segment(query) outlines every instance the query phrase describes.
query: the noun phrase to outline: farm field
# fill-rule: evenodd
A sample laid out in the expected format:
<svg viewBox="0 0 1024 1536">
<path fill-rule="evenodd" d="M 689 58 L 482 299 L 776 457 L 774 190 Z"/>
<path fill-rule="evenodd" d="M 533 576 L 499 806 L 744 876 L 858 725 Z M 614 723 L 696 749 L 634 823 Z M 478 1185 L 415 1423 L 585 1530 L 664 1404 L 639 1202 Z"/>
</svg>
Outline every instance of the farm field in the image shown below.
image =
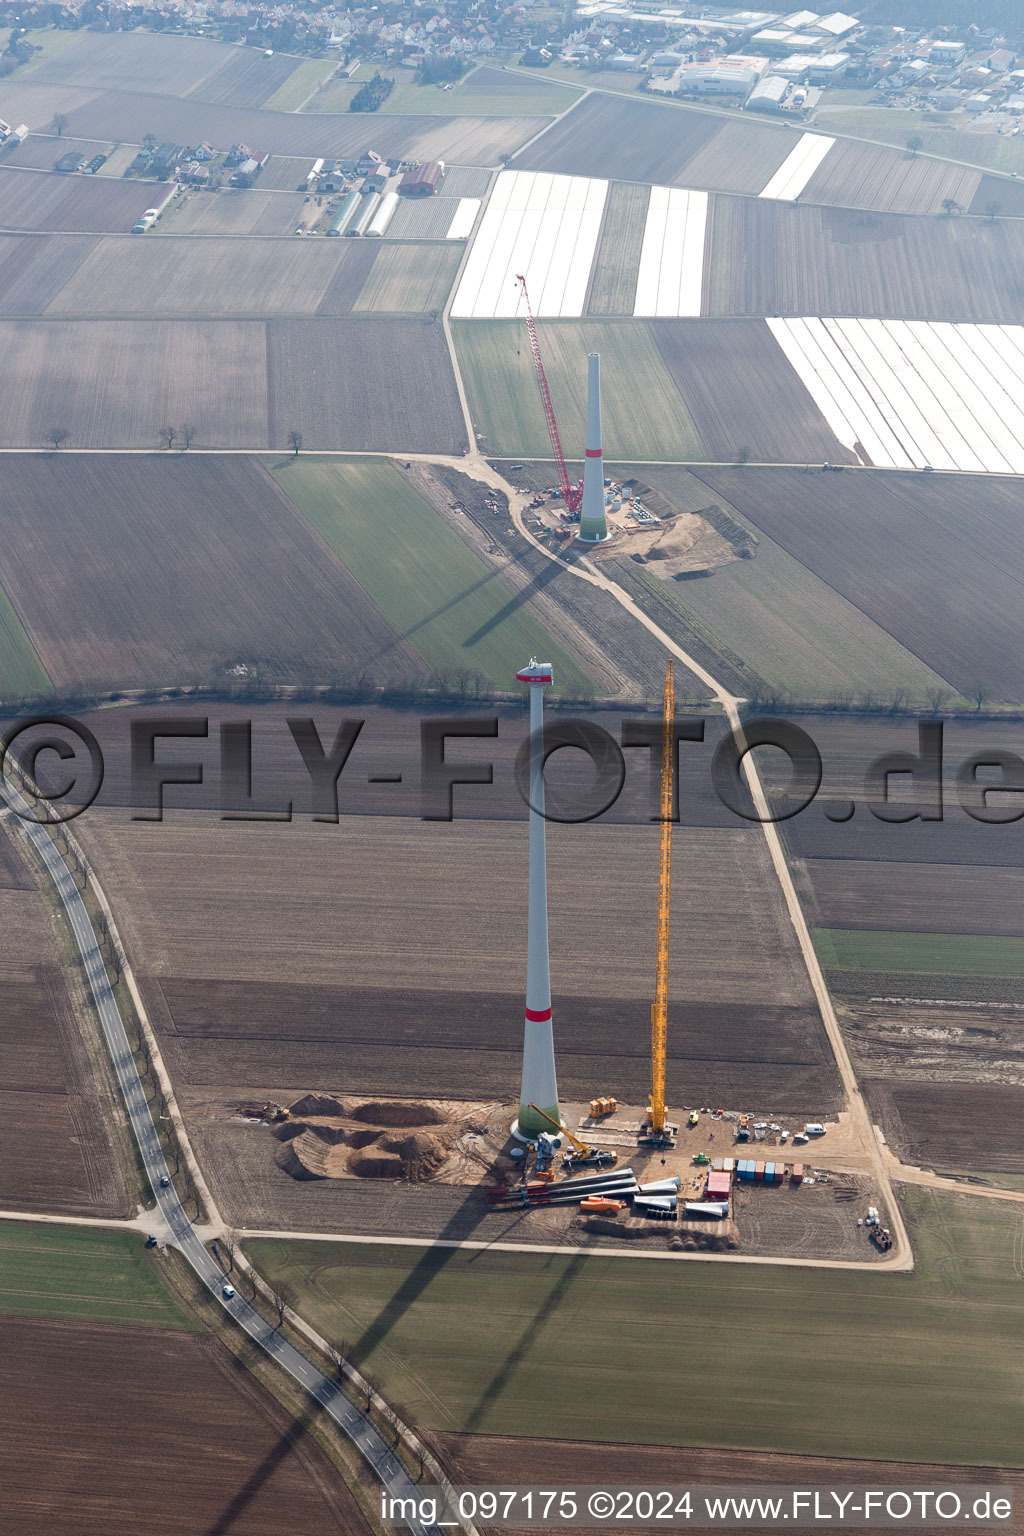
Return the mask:
<svg viewBox="0 0 1024 1536">
<path fill-rule="evenodd" d="M 863 1085 L 873 1115 L 897 1155 L 910 1164 L 940 1170 L 1024 1174 L 1024 1154 L 1018 1133 L 1024 1108 L 1024 1087 L 997 1083 L 909 1081 L 867 1078 Z M 1024 1225 L 1017 1206 L 1017 1275 L 1020 1279 L 1019 1249 Z"/>
<path fill-rule="evenodd" d="M 587 301 L 587 313 L 592 317 L 633 314 L 637 277 L 650 191 L 646 186 L 614 181 L 609 187 L 602 229 L 594 260 Z"/>
<path fill-rule="evenodd" d="M 710 258 L 710 313 L 723 316 L 830 315 L 968 321 L 1017 322 L 1024 320 L 1019 274 L 1024 255 L 1024 226 L 1016 221 L 920 217 L 718 196 L 714 201 Z"/>
<path fill-rule="evenodd" d="M 70 132 L 85 138 L 140 143 L 147 132 L 181 143 L 194 143 L 206 139 L 217 146 L 246 141 L 278 156 L 349 156 L 373 145 L 382 154 L 422 159 L 439 157 L 447 163 L 496 165 L 501 152 L 512 153 L 538 130 L 536 117 L 431 117 L 376 114 L 274 112 L 118 89 L 89 94 L 68 86 L 25 83 L 4 94 L 5 104 L 33 130 L 47 131 L 57 110 L 68 113 Z"/>
<path fill-rule="evenodd" d="M 6 592 L 0 589 L 0 697 L 11 698 L 21 695 L 31 696 L 46 693 L 51 687 L 50 679 L 37 654 Z"/>
<path fill-rule="evenodd" d="M 435 85 L 420 86 L 413 83 L 400 83 L 383 104 L 382 112 L 441 115 L 468 113 L 484 116 L 511 115 L 555 116 L 569 108 L 580 94 L 579 88 L 554 82 L 541 75 L 531 76 L 483 66 L 472 70 L 448 92 Z"/>
<path fill-rule="evenodd" d="M 213 195 L 200 192 L 178 201 L 162 220 L 162 230 L 176 235 L 189 233 L 246 235 L 291 235 L 303 213 L 305 195 L 300 192 L 226 188 Z"/>
<path fill-rule="evenodd" d="M 289 429 L 299 426 L 307 449 L 460 454 L 465 446 L 465 431 L 451 364 L 440 324 L 425 318 L 407 320 L 355 316 L 345 319 L 272 320 L 267 325 L 269 369 L 269 446 L 286 446 Z"/>
<path fill-rule="evenodd" d="M 439 313 L 444 307 L 462 256 L 463 247 L 457 243 L 450 246 L 426 245 L 381 245 L 368 276 L 352 307 L 355 312 L 374 311 L 400 314 Z"/>
<path fill-rule="evenodd" d="M 1016 479 L 996 477 L 926 477 L 866 471 L 829 477 L 825 489 L 819 476 L 789 469 L 706 468 L 700 477 L 754 524 L 963 693 L 981 678 L 990 697 L 1017 703 L 1024 699 L 1024 680 L 1014 639 L 1019 575 L 1014 558 L 1019 491 Z M 947 590 L 955 576 L 955 624 L 949 624 L 950 607 L 937 608 L 934 593 Z"/>
<path fill-rule="evenodd" d="M 648 329 L 664 366 L 695 427 L 706 458 L 714 462 L 743 460 L 812 463 L 850 461 L 853 454 L 839 443 L 806 388 L 762 322 L 685 320 L 651 320 Z M 680 452 L 649 457 L 684 457 Z"/>
<path fill-rule="evenodd" d="M 1015 1346 L 1022 1304 L 1014 1257 L 1017 1211 L 993 1209 L 997 1202 L 911 1190 L 903 1197 L 919 1266 L 911 1276 L 720 1266 L 710 1283 L 701 1265 L 636 1264 L 627 1260 L 405 1250 L 259 1239 L 248 1246 L 263 1272 L 298 1284 L 309 1319 L 324 1332 L 356 1339 L 355 1351 L 428 1430 L 508 1433 L 512 1404 L 531 1383 L 530 1433 L 557 1439 L 672 1444 L 835 1456 L 1020 1466 L 1022 1457 L 1018 1418 L 1021 1371 Z M 590 1334 L 569 1323 L 597 1305 L 603 1319 L 601 1352 L 595 1359 Z M 504 1299 L 507 1343 L 495 1357 L 493 1296 L 499 1285 Z M 772 1329 L 744 1327 L 753 1309 L 771 1310 Z M 894 1368 L 879 1373 L 875 1351 L 862 1347 L 868 1334 Z M 806 1414 L 806 1383 L 813 1377 L 819 1412 Z M 711 1397 L 693 1392 L 692 1382 L 707 1377 L 717 1384 Z M 817 1368 L 825 1338 L 833 1367 L 825 1374 Z M 649 1406 L 654 1383 L 664 1410 L 652 1420 Z M 764 1413 L 765 1382 L 772 1382 L 772 1413 Z M 955 1300 L 958 1327 L 948 1327 L 949 1307 Z"/>
<path fill-rule="evenodd" d="M 760 1453 L 697 1447 L 668 1447 L 492 1434 L 463 1434 L 434 1431 L 434 1438 L 461 1486 L 507 1487 L 525 1461 L 545 1487 L 613 1483 L 617 1486 L 650 1487 L 675 1486 L 677 1478 L 692 1486 L 731 1487 L 772 1484 L 806 1487 L 886 1486 L 951 1488 L 984 1480 L 991 1486 L 1012 1486 L 1018 1499 L 1024 1484 L 1020 1472 L 1003 1468 L 978 1470 L 922 1463 L 860 1461 L 846 1456 L 816 1457 L 774 1453 L 769 1458 Z M 609 1525 L 610 1536 L 627 1536 L 636 1526 Z M 807 1536 L 808 1527 L 790 1526 L 796 1536 Z M 508 1536 L 526 1536 L 526 1531 L 510 1531 Z"/>
<path fill-rule="evenodd" d="M 230 664 L 268 665 L 283 675 L 333 677 L 367 668 L 383 678 L 421 676 L 426 667 L 338 561 L 332 558 L 255 459 L 171 455 L 161 458 L 6 457 L 0 464 L 5 545 L 3 581 L 56 685 L 65 687 L 87 682 L 116 687 L 220 677 Z"/>
<path fill-rule="evenodd" d="M 136 183 L 98 177 L 72 177 L 17 170 L 0 170 L 0 228 L 6 231 L 72 231 L 90 233 L 129 231 L 147 206 L 152 189 Z"/>
<path fill-rule="evenodd" d="M 52 298 L 72 276 L 95 248 L 97 237 L 92 235 L 54 234 L 20 235 L 2 234 L 0 238 L 0 316 L 26 316 L 41 315 Z"/>
<path fill-rule="evenodd" d="M 18 80 L 85 87 L 93 91 L 141 91 L 179 97 L 228 64 L 239 50 L 210 39 L 181 36 L 162 36 L 155 32 L 133 31 L 98 33 L 83 29 L 58 50 L 51 50 L 19 71 Z"/>
<path fill-rule="evenodd" d="M 515 168 L 714 190 L 718 188 L 756 195 L 792 149 L 791 136 L 780 127 L 724 120 L 719 116 L 696 109 L 639 100 L 633 101 L 595 92 L 561 119 L 535 143 L 514 158 Z"/>
<path fill-rule="evenodd" d="M 600 351 L 603 361 L 602 402 L 605 452 L 609 457 L 643 459 L 685 459 L 702 457 L 702 444 L 686 407 L 645 325 L 587 320 L 582 323 L 539 321 L 538 334 L 561 432 L 567 445 L 583 444 L 585 431 L 586 357 L 589 351 Z M 476 428 L 486 435 L 484 445 L 488 453 L 547 458 L 550 448 L 523 321 L 480 321 L 454 322 L 453 331 Z"/>
<path fill-rule="evenodd" d="M 46 1318 L 51 1323 L 120 1324 L 127 1335 L 135 1326 L 187 1332 L 196 1327 L 194 1320 L 181 1309 L 159 1274 L 158 1261 L 146 1251 L 139 1233 L 14 1221 L 0 1224 L 0 1313 L 5 1317 L 5 1332 L 11 1318 Z"/>
<path fill-rule="evenodd" d="M 356 253 L 354 241 L 242 241 L 230 238 L 170 239 L 153 232 L 145 239 L 128 236 L 99 239 L 69 281 L 51 299 L 46 312 L 52 315 L 138 317 L 236 316 L 307 315 L 318 312 L 329 298 L 327 313 L 346 314 L 360 288 L 364 262 Z M 356 280 L 349 284 L 344 279 L 350 266 L 355 268 Z"/>
<path fill-rule="evenodd" d="M 950 198 L 963 207 L 970 205 L 978 186 L 981 172 L 937 160 L 911 156 L 883 146 L 875 147 L 861 142 L 838 140 L 803 190 L 803 201 L 904 213 L 939 213 L 945 199 Z"/>
<path fill-rule="evenodd" d="M 714 569 L 709 579 L 681 582 L 665 581 L 620 559 L 623 582 L 633 591 L 637 583 L 649 590 L 651 599 L 676 611 L 682 622 L 727 657 L 740 656 L 748 673 L 748 687 L 759 678 L 767 690 L 803 700 L 824 700 L 866 687 L 881 695 L 901 691 L 924 706 L 931 690 L 944 688 L 944 681 L 880 627 L 771 540 L 760 535 L 752 559 L 740 559 Z M 682 511 L 707 507 L 712 494 L 696 474 L 660 466 L 638 466 L 627 471 L 664 492 Z"/>
<path fill-rule="evenodd" d="M 46 443 L 51 426 L 69 430 L 69 447 L 158 447 L 163 424 L 195 422 L 198 446 L 264 448 L 276 439 L 268 438 L 267 327 L 263 321 L 42 320 L 0 321 L 0 344 L 9 386 L 0 415 L 0 445 L 36 448 Z M 294 396 L 287 376 L 279 380 L 277 397 L 285 406 Z M 286 427 L 276 440 L 284 447 Z"/>
<path fill-rule="evenodd" d="M 232 46 L 220 66 L 202 77 L 197 83 L 181 94 L 187 99 L 196 99 L 215 104 L 244 108 L 261 108 L 279 91 L 286 91 L 294 72 L 301 69 L 308 79 L 308 65 L 315 62 L 322 77 L 330 68 L 328 61 L 303 60 L 276 50 L 270 59 L 262 48 Z M 315 83 L 308 86 L 307 93 L 315 88 Z"/>
<path fill-rule="evenodd" d="M 1024 937 L 947 933 L 895 932 L 876 929 L 816 929 L 813 934 L 816 951 L 823 965 L 833 971 L 877 971 L 927 975 L 942 974 L 957 976 L 1024 979 Z"/>
<path fill-rule="evenodd" d="M 317 461 L 306 456 L 278 467 L 269 466 L 280 489 L 382 611 L 435 673 L 471 670 L 498 687 L 508 687 L 511 657 L 544 653 L 555 665 L 561 692 L 592 687 L 591 682 L 494 571 L 418 493 L 394 465 L 377 461 Z"/>
<path fill-rule="evenodd" d="M 3 1045 L 0 1072 L 0 1204 L 2 1208 L 121 1218 L 128 1214 L 128 1201 L 111 1137 L 104 1120 L 105 1109 L 68 992 L 49 913 L 37 891 L 32 874 L 4 831 L 0 877 L 0 911 L 3 915 L 0 965 L 5 1001 L 0 1028 Z"/>
<path fill-rule="evenodd" d="M 268 97 L 259 104 L 264 110 L 286 112 L 299 110 L 319 85 L 330 77 L 336 67 L 335 60 L 307 58 L 300 61 L 293 60 L 294 68 L 285 81 Z"/>
<path fill-rule="evenodd" d="M 1020 942 L 1024 870 L 1010 866 L 921 863 L 905 859 L 812 859 L 806 868 L 813 890 L 816 919 L 824 929 L 891 931 L 920 943 L 930 934 L 952 963 L 935 966 L 938 971 L 1009 977 L 1017 972 L 999 965 L 999 955 L 1010 956 L 998 945 L 990 955 L 984 947 L 1001 939 L 1013 944 Z M 911 963 L 910 948 L 899 966 L 878 965 L 854 943 L 850 948 L 847 933 L 838 964 L 887 970 L 928 971 L 934 967 Z M 1012 828 L 977 825 L 978 853 L 984 850 L 986 834 L 1010 832 Z M 962 814 L 952 802 L 947 813 L 953 818 Z M 910 990 L 919 989 L 925 978 L 919 975 Z"/>
<path fill-rule="evenodd" d="M 837 102 L 832 108 L 827 102 L 817 109 L 814 122 L 826 131 L 834 131 L 878 140 L 887 145 L 901 148 L 911 136 L 921 137 L 923 154 L 943 157 L 980 168 L 1008 172 L 1024 170 L 1024 152 L 1018 138 L 1014 136 L 973 132 L 937 126 L 923 113 L 864 106 L 853 110 Z"/>
</svg>

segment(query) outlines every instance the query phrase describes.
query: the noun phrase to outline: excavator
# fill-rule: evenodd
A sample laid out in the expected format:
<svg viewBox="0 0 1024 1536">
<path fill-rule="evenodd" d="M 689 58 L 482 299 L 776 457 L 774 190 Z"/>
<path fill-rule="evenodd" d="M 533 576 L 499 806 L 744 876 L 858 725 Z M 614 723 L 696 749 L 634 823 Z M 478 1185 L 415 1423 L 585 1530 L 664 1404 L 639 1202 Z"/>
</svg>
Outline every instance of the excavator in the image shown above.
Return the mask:
<svg viewBox="0 0 1024 1536">
<path fill-rule="evenodd" d="M 587 1145 L 532 1102 L 529 1107 L 534 1110 L 552 1125 L 559 1135 L 565 1135 L 575 1149 L 574 1153 L 567 1153 L 563 1158 L 563 1167 L 568 1170 L 584 1167 L 611 1167 L 617 1163 L 617 1154 L 613 1151 L 598 1148 Z"/>
<path fill-rule="evenodd" d="M 668 661 L 663 700 L 662 770 L 660 806 L 660 838 L 655 999 L 651 1011 L 652 1086 L 647 1120 L 638 1139 L 638 1145 L 658 1149 L 672 1148 L 676 1145 L 666 1126 L 665 1090 L 667 1038 L 669 935 L 671 891 L 671 860 L 674 795 L 673 774 L 675 754 L 675 702 L 673 664 Z"/>
</svg>

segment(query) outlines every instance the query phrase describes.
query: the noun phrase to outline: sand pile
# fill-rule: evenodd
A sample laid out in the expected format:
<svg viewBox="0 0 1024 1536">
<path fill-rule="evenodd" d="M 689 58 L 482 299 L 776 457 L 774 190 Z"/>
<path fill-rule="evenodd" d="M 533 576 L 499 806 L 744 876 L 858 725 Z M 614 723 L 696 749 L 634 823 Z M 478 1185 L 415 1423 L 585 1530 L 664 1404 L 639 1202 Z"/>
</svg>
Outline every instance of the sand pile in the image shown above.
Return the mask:
<svg viewBox="0 0 1024 1536">
<path fill-rule="evenodd" d="M 403 1161 L 395 1154 L 378 1151 L 371 1153 L 348 1154 L 347 1165 L 348 1171 L 360 1178 L 381 1179 L 387 1178 L 396 1179 L 401 1178 L 403 1171 Z"/>
<path fill-rule="evenodd" d="M 447 1148 L 438 1137 L 422 1131 L 417 1131 L 404 1137 L 388 1137 L 382 1144 L 388 1151 L 396 1154 L 402 1160 L 402 1177 L 411 1182 L 419 1182 L 429 1179 L 440 1167 L 445 1159 Z"/>
<path fill-rule="evenodd" d="M 277 1165 L 294 1178 L 302 1180 L 341 1177 L 349 1151 L 343 1145 L 329 1143 L 309 1128 L 305 1128 L 301 1135 L 285 1143 L 276 1156 Z"/>
</svg>

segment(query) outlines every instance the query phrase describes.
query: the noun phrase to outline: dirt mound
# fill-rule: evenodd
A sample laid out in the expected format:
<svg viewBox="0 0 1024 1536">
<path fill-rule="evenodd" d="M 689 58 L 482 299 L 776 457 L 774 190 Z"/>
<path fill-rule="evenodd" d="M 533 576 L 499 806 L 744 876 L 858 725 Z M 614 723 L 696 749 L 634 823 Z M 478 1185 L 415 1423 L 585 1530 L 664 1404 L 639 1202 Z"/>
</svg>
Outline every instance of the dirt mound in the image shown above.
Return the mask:
<svg viewBox="0 0 1024 1536">
<path fill-rule="evenodd" d="M 281 1142 L 288 1142 L 303 1134 L 305 1127 L 301 1122 L 284 1122 L 272 1128 L 274 1136 Z"/>
<path fill-rule="evenodd" d="M 622 1222 L 608 1217 L 592 1216 L 586 1218 L 581 1224 L 584 1231 L 602 1235 L 624 1238 L 637 1238 L 649 1235 L 645 1229 L 629 1222 Z"/>
<path fill-rule="evenodd" d="M 367 1130 L 365 1131 L 352 1131 L 346 1134 L 348 1145 L 356 1149 L 362 1149 L 379 1141 L 382 1135 L 380 1131 Z"/>
<path fill-rule="evenodd" d="M 345 1114 L 344 1106 L 339 1100 L 331 1096 L 311 1093 L 299 1099 L 289 1107 L 289 1112 L 293 1117 L 300 1118 L 312 1116 L 341 1116 Z"/>
<path fill-rule="evenodd" d="M 324 1176 L 307 1167 L 298 1154 L 293 1141 L 287 1143 L 279 1149 L 275 1156 L 275 1161 L 280 1168 L 296 1180 L 309 1180 Z"/>
<path fill-rule="evenodd" d="M 349 1153 L 345 1147 L 343 1133 L 340 1142 L 327 1139 L 308 1126 L 300 1136 L 286 1143 L 276 1155 L 277 1165 L 297 1179 L 324 1178 L 337 1178 L 342 1175 Z"/>
<path fill-rule="evenodd" d="M 411 1183 L 426 1180 L 434 1174 L 444 1161 L 446 1149 L 437 1136 L 419 1130 L 403 1137 L 389 1136 L 380 1143 L 383 1149 L 396 1155 L 401 1159 L 403 1177 Z"/>
<path fill-rule="evenodd" d="M 388 1102 L 371 1101 L 353 1109 L 349 1118 L 382 1126 L 403 1127 L 414 1127 L 445 1124 L 445 1116 L 431 1105 L 392 1101 Z M 319 1113 L 338 1113 L 342 1111 L 319 1111 Z M 292 1106 L 292 1113 L 297 1113 L 297 1106 Z"/>
<path fill-rule="evenodd" d="M 344 1143 L 348 1140 L 344 1128 L 340 1127 L 324 1125 L 312 1125 L 307 1128 L 310 1134 L 329 1145 L 336 1146 Z"/>
<path fill-rule="evenodd" d="M 381 1152 L 370 1154 L 349 1155 L 348 1170 L 359 1178 L 384 1179 L 399 1179 L 403 1174 L 403 1163 L 397 1155 Z"/>
</svg>

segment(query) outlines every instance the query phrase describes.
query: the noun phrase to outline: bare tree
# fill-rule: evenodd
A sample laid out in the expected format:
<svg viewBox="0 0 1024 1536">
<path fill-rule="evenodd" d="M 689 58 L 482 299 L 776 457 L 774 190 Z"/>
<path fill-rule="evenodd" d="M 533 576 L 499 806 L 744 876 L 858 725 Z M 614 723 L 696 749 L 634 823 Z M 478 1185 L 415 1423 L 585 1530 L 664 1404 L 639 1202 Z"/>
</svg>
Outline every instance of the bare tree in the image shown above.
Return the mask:
<svg viewBox="0 0 1024 1536">
<path fill-rule="evenodd" d="M 294 428 L 288 431 L 287 439 L 289 447 L 293 450 L 293 458 L 298 456 L 303 444 L 303 437 L 301 432 Z"/>
<path fill-rule="evenodd" d="M 923 146 L 923 141 L 920 135 L 914 134 L 907 139 L 907 147 L 908 153 L 911 158 L 915 158 Z"/>
<path fill-rule="evenodd" d="M 949 689 L 933 687 L 926 690 L 926 698 L 929 710 L 934 714 L 939 714 L 949 698 Z"/>
<path fill-rule="evenodd" d="M 942 199 L 942 208 L 944 213 L 949 216 L 962 211 L 961 207 L 955 198 L 948 196 Z"/>
<path fill-rule="evenodd" d="M 142 142 L 142 147 L 151 152 L 157 146 L 157 137 L 151 132 L 144 135 Z"/>
<path fill-rule="evenodd" d="M 328 1355 L 339 1376 L 343 1375 L 343 1367 L 352 1348 L 352 1342 L 347 1338 L 340 1338 L 328 1346 Z"/>
<path fill-rule="evenodd" d="M 1001 205 L 997 200 L 991 199 L 985 205 L 985 213 L 989 222 L 994 222 L 1001 211 Z"/>
<path fill-rule="evenodd" d="M 237 1240 L 237 1235 L 232 1228 L 226 1228 L 218 1241 L 227 1262 L 227 1273 L 233 1273 L 238 1249 Z"/>
<path fill-rule="evenodd" d="M 990 691 L 988 685 L 980 680 L 976 680 L 971 686 L 969 690 L 969 697 L 974 700 L 976 707 L 979 711 L 990 695 Z"/>
<path fill-rule="evenodd" d="M 164 440 L 167 449 L 171 448 L 177 436 L 177 429 L 172 426 L 166 426 L 160 429 L 160 435 Z"/>
<path fill-rule="evenodd" d="M 184 444 L 186 450 L 189 448 L 197 433 L 197 428 L 191 424 L 186 424 L 180 430 L 180 436 Z"/>
<path fill-rule="evenodd" d="M 70 437 L 70 431 L 66 427 L 54 426 L 47 429 L 46 435 L 47 439 L 52 445 L 54 451 L 58 451 Z"/>
<path fill-rule="evenodd" d="M 294 1287 L 286 1281 L 279 1281 L 270 1285 L 269 1290 L 269 1298 L 277 1313 L 278 1319 L 278 1327 L 283 1326 L 285 1311 L 290 1308 L 294 1310 L 296 1298 Z"/>
<path fill-rule="evenodd" d="M 53 125 L 55 132 L 58 137 L 63 136 L 69 125 L 69 117 L 61 111 L 54 114 Z"/>
</svg>

